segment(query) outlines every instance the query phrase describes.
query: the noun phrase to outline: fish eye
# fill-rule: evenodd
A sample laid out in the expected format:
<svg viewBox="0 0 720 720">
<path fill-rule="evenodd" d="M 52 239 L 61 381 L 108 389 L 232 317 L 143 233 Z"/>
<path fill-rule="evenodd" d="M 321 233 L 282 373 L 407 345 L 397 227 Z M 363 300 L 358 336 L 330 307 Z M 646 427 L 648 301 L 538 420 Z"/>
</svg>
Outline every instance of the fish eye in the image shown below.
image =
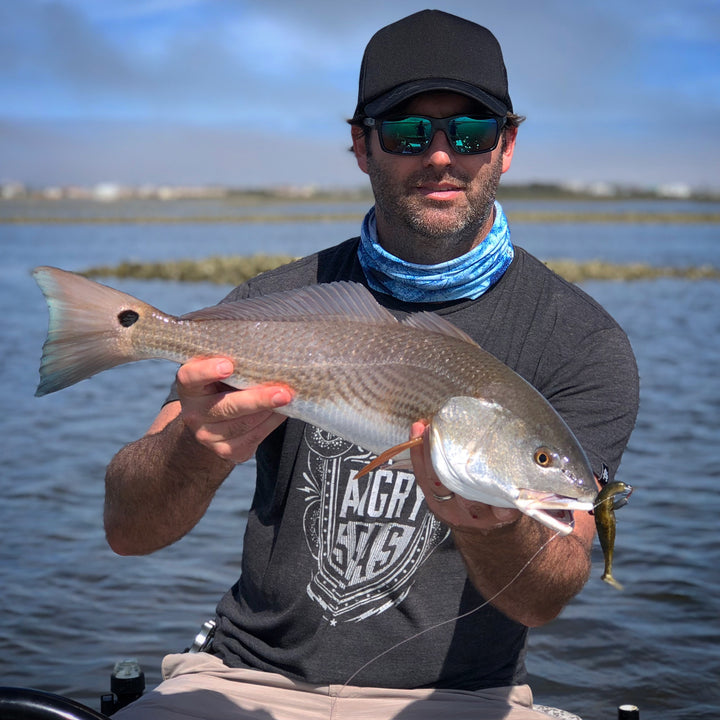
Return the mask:
<svg viewBox="0 0 720 720">
<path fill-rule="evenodd" d="M 547 448 L 541 447 L 535 451 L 534 456 L 534 460 L 536 464 L 542 467 L 548 467 L 552 465 L 553 461 L 553 455 L 552 451 Z"/>
</svg>

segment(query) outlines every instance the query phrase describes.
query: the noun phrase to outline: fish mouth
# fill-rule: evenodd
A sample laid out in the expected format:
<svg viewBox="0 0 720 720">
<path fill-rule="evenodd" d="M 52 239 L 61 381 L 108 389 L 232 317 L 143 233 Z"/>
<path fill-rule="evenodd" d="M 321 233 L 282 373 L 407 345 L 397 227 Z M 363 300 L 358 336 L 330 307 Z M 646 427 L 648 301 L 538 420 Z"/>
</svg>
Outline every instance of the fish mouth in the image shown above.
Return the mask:
<svg viewBox="0 0 720 720">
<path fill-rule="evenodd" d="M 594 506 L 594 502 L 547 492 L 521 489 L 514 501 L 517 508 L 527 515 L 549 528 L 563 535 L 569 535 L 574 528 L 571 511 L 591 511 Z"/>
</svg>

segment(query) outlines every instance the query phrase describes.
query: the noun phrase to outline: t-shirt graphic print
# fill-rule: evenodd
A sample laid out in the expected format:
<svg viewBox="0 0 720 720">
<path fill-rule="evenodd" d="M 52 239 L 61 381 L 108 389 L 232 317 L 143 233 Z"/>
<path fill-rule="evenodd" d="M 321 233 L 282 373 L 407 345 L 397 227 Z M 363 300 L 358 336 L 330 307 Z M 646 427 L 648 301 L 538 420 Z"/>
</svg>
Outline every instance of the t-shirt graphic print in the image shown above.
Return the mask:
<svg viewBox="0 0 720 720">
<path fill-rule="evenodd" d="M 303 483 L 299 489 L 305 496 L 304 532 L 308 546 L 317 564 L 307 587 L 309 597 L 321 606 L 326 620 L 333 626 L 342 621 L 362 621 L 402 602 L 411 588 L 415 574 L 434 550 L 449 534 L 449 529 L 440 523 L 428 509 L 412 472 L 390 466 L 377 469 L 360 478 L 356 475 L 374 456 L 349 442 L 312 426 L 306 426 L 301 454 L 304 458 Z"/>
</svg>

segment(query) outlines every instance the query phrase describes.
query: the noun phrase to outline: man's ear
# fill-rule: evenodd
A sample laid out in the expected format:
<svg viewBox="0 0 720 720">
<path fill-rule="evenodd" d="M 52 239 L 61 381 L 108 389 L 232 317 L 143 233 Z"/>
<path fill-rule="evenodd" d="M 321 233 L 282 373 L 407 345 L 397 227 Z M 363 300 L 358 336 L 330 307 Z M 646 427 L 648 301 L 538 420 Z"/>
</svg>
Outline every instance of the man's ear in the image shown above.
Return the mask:
<svg viewBox="0 0 720 720">
<path fill-rule="evenodd" d="M 364 128 L 355 125 L 351 126 L 352 144 L 352 148 L 358 165 L 361 170 L 367 174 L 367 138 Z"/>
<path fill-rule="evenodd" d="M 515 147 L 518 130 L 517 127 L 504 128 L 505 138 L 505 146 L 503 152 L 503 160 L 502 171 L 503 173 L 510 169 Z"/>
</svg>

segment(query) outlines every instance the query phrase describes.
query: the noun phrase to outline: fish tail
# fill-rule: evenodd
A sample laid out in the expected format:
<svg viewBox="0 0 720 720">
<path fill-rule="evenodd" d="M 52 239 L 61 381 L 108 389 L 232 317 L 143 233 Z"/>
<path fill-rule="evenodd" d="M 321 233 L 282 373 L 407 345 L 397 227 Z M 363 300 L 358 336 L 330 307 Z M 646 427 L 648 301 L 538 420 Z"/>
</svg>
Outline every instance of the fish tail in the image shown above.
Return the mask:
<svg viewBox="0 0 720 720">
<path fill-rule="evenodd" d="M 100 284 L 79 275 L 50 267 L 38 267 L 32 273 L 47 301 L 49 312 L 48 336 L 44 344 L 40 370 L 40 380 L 35 395 L 40 396 L 57 391 L 114 366 L 143 358 L 132 345 L 132 334 L 129 330 L 139 317 L 155 309 L 129 295 Z"/>
<path fill-rule="evenodd" d="M 601 577 L 602 580 L 618 590 L 622 591 L 624 589 L 623 585 L 616 580 L 612 575 L 611 572 L 605 571 Z"/>
</svg>

